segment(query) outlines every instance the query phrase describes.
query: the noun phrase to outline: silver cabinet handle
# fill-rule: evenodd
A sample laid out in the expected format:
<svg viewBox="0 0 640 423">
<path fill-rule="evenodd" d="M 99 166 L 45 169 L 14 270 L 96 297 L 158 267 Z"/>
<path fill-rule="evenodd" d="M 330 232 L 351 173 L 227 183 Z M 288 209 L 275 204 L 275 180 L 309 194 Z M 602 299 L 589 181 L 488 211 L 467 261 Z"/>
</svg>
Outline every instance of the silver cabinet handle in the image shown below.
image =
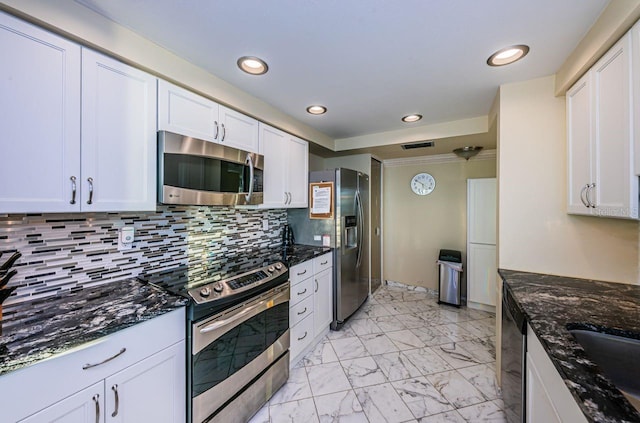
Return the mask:
<svg viewBox="0 0 640 423">
<path fill-rule="evenodd" d="M 586 195 L 586 199 L 589 205 L 587 206 L 595 209 L 596 207 L 595 203 L 591 201 L 590 194 L 592 188 L 595 188 L 595 183 L 593 183 L 587 185 Z"/>
<path fill-rule="evenodd" d="M 289 203 L 287 204 L 291 204 L 292 200 L 292 196 L 291 192 L 288 192 L 289 198 Z"/>
<path fill-rule="evenodd" d="M 321 262 L 322 267 L 323 266 L 327 264 L 328 264 L 328 259 L 327 261 Z"/>
<path fill-rule="evenodd" d="M 299 341 L 304 339 L 304 337 L 305 339 L 308 333 L 306 330 L 305 333 L 302 337 L 298 337 L 297 340 Z"/>
<path fill-rule="evenodd" d="M 83 365 L 82 369 L 85 370 L 104 364 L 116 358 L 126 352 L 126 348 L 124 346 L 119 352 L 112 356 L 98 363 L 92 364 L 86 363 L 88 364 Z"/>
<path fill-rule="evenodd" d="M 298 315 L 302 315 L 302 314 L 306 313 L 307 309 L 306 306 L 303 311 L 297 313 Z"/>
<path fill-rule="evenodd" d="M 95 419 L 96 423 L 99 423 L 100 419 L 100 411 L 99 398 L 99 394 L 97 394 L 92 397 L 92 399 L 95 404 Z"/>
<path fill-rule="evenodd" d="M 72 186 L 72 197 L 70 203 L 72 205 L 76 203 L 75 198 L 76 200 L 76 178 L 75 176 L 71 176 L 70 178 Z"/>
<path fill-rule="evenodd" d="M 583 188 L 581 189 L 580 196 L 581 201 L 586 208 L 590 207 L 585 198 L 585 192 L 589 186 L 589 184 L 585 184 Z"/>
<path fill-rule="evenodd" d="M 306 287 L 304 290 L 305 291 L 299 292 L 298 291 L 297 295 L 304 295 L 307 291 Z"/>
<path fill-rule="evenodd" d="M 298 276 L 306 274 L 307 270 L 306 268 L 303 272 L 299 273 L 297 273 Z"/>
<path fill-rule="evenodd" d="M 319 286 L 318 281 L 319 280 L 315 279 L 316 289 L 315 287 L 315 292 L 318 292 Z"/>
<path fill-rule="evenodd" d="M 91 205 L 92 203 L 93 193 L 94 189 L 93 184 L 93 179 L 94 178 L 90 177 L 86 179 L 89 184 L 89 198 L 87 202 L 87 204 Z"/>
<path fill-rule="evenodd" d="M 214 121 L 215 126 L 215 130 L 214 139 L 217 139 L 219 134 L 219 129 L 218 122 L 216 121 Z"/>
<path fill-rule="evenodd" d="M 226 136 L 226 129 L 224 123 L 221 124 L 222 130 L 221 142 L 223 142 L 225 140 Z"/>
<path fill-rule="evenodd" d="M 115 397 L 115 409 L 113 413 L 111 415 L 112 417 L 116 417 L 118 413 L 119 405 L 119 403 L 118 386 L 119 385 L 115 384 L 111 388 L 114 393 Z"/>
<path fill-rule="evenodd" d="M 249 184 L 249 192 L 246 196 L 245 194 L 245 199 L 247 203 L 250 203 L 253 192 L 254 186 L 253 187 L 254 181 L 254 167 L 252 153 L 247 153 L 247 158 L 246 156 L 245 164 L 249 164 L 249 172 L 250 170 L 249 179 L 250 177 Z"/>
</svg>

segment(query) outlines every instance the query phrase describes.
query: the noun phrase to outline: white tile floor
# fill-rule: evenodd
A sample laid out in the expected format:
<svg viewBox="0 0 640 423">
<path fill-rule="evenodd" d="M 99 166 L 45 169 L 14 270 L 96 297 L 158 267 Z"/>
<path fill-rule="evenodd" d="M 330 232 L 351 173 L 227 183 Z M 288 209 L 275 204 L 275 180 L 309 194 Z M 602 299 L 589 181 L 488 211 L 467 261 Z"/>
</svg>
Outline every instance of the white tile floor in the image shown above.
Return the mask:
<svg viewBox="0 0 640 423">
<path fill-rule="evenodd" d="M 404 288 L 383 286 L 350 320 L 341 331 L 332 332 L 292 370 L 288 381 L 256 415 L 249 423 L 280 422 L 310 423 L 319 422 L 387 422 L 391 423 L 410 422 L 506 422 L 495 379 L 495 350 L 494 343 L 495 319 L 492 314 L 470 309 L 439 305 L 433 295 Z"/>
</svg>

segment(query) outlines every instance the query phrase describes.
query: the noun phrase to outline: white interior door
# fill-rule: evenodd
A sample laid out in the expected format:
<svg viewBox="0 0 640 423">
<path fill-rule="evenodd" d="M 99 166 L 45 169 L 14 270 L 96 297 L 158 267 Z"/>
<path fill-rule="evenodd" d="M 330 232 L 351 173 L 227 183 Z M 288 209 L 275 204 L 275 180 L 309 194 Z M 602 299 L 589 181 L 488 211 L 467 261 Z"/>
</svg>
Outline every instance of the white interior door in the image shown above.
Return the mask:
<svg viewBox="0 0 640 423">
<path fill-rule="evenodd" d="M 467 255 L 468 300 L 472 302 L 493 306 L 496 306 L 496 248 L 494 245 L 474 244 L 469 244 Z"/>
<path fill-rule="evenodd" d="M 468 243 L 496 244 L 496 204 L 497 200 L 496 191 L 496 178 L 485 178 L 483 179 L 468 179 L 468 186 L 467 196 L 468 206 Z"/>
</svg>

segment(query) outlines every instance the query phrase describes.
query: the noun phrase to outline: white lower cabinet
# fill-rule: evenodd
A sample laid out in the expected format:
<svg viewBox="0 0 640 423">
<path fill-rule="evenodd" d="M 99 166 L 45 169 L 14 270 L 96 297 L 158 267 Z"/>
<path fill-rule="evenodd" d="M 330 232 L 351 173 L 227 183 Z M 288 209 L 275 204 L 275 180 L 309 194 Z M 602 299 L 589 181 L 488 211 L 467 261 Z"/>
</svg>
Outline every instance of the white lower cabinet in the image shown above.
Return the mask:
<svg viewBox="0 0 640 423">
<path fill-rule="evenodd" d="M 22 369 L 0 376 L 0 390 L 3 394 L 3 401 L 14 405 L 3 411 L 3 421 L 34 423 L 56 422 L 87 423 L 102 422 L 125 423 L 150 422 L 183 423 L 186 416 L 186 377 L 184 308 L 163 315 L 82 346 L 74 351 Z"/>
<path fill-rule="evenodd" d="M 104 421 L 104 383 L 100 382 L 85 389 L 65 399 L 60 401 L 29 417 L 20 421 L 22 423 L 47 423 L 51 422 L 78 423 L 97 422 Z"/>
<path fill-rule="evenodd" d="M 292 368 L 301 359 L 303 355 L 316 345 L 327 332 L 333 317 L 333 281 L 332 254 L 328 253 L 291 267 L 290 272 L 291 293 L 290 308 L 290 335 L 291 343 L 290 348 L 291 364 Z"/>
<path fill-rule="evenodd" d="M 573 422 L 571 423 L 587 422 L 585 417 L 536 336 L 529 325 L 527 325 L 526 381 L 526 423 L 537 423 L 542 422 L 551 423 Z"/>
</svg>

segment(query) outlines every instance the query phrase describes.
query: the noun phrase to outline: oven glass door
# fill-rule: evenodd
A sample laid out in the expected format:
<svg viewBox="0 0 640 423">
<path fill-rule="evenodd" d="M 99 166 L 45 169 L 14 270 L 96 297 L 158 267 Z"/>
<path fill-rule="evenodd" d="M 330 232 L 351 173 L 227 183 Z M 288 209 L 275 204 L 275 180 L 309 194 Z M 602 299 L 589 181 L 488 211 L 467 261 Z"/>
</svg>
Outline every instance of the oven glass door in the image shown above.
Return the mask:
<svg viewBox="0 0 640 423">
<path fill-rule="evenodd" d="M 248 364 L 284 335 L 289 328 L 289 313 L 288 290 L 287 291 L 287 301 L 281 303 L 268 308 L 241 323 L 230 328 L 220 336 L 192 356 L 192 397 L 196 397 L 229 378 Z M 199 335 L 194 332 L 194 338 Z"/>
</svg>

